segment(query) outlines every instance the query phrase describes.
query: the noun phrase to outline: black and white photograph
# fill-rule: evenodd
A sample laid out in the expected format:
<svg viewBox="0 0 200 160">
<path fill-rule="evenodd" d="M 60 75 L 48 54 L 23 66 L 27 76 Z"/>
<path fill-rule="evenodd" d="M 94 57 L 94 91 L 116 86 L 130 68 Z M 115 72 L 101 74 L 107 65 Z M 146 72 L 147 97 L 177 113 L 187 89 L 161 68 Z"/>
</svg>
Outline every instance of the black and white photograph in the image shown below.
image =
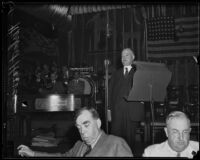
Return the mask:
<svg viewBox="0 0 200 160">
<path fill-rule="evenodd" d="M 200 20 L 199 15 L 200 5 L 198 1 L 185 3 L 137 2 L 112 3 L 48 2 L 25 2 L 3 1 L 1 10 L 2 18 L 2 153 L 2 159 L 37 158 L 93 157 L 112 158 L 120 157 L 133 158 L 183 158 L 196 159 L 199 155 L 199 54 Z"/>
</svg>

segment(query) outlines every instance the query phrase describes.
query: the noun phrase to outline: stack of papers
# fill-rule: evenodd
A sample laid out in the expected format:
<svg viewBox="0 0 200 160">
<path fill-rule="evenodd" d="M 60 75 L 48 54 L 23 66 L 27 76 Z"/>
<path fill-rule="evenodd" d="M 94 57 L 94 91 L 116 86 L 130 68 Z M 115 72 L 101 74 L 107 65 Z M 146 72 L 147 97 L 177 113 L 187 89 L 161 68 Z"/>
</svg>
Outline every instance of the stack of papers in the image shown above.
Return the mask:
<svg viewBox="0 0 200 160">
<path fill-rule="evenodd" d="M 33 138 L 32 139 L 32 144 L 30 145 L 34 146 L 47 147 L 54 147 L 58 146 L 58 144 L 60 140 L 57 139 L 53 137 L 43 136 L 39 135 Z"/>
</svg>

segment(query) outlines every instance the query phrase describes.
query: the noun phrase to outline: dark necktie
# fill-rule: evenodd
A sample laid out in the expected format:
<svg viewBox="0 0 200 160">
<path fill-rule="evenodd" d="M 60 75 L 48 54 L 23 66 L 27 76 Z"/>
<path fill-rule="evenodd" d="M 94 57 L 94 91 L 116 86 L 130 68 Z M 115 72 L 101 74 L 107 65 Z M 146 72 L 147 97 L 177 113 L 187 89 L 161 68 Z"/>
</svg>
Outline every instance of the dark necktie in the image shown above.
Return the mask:
<svg viewBox="0 0 200 160">
<path fill-rule="evenodd" d="M 128 68 L 125 68 L 125 72 L 124 76 L 127 77 L 128 75 Z"/>
<path fill-rule="evenodd" d="M 87 145 L 87 147 L 85 153 L 83 155 L 84 158 L 87 154 L 89 154 L 92 149 L 90 145 Z"/>
</svg>

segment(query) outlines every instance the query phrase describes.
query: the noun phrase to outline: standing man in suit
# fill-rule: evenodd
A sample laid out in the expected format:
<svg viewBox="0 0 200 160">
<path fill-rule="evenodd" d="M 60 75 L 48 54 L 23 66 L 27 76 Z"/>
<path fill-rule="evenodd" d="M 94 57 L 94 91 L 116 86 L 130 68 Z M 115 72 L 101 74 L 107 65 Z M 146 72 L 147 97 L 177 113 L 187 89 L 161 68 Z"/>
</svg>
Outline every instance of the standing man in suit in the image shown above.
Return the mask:
<svg viewBox="0 0 200 160">
<path fill-rule="evenodd" d="M 132 64 L 135 58 L 135 55 L 131 49 L 127 48 L 122 50 L 121 57 L 121 61 L 123 65 L 123 68 L 121 68 L 115 72 L 113 74 L 109 82 L 109 108 L 111 112 L 111 134 L 113 134 L 124 138 L 127 142 L 133 151 L 136 134 L 136 129 L 138 125 L 138 122 L 144 120 L 144 106 L 143 104 L 139 102 L 127 101 L 125 97 L 127 97 L 131 88 L 132 88 L 134 74 L 136 71 L 136 66 Z"/>
</svg>

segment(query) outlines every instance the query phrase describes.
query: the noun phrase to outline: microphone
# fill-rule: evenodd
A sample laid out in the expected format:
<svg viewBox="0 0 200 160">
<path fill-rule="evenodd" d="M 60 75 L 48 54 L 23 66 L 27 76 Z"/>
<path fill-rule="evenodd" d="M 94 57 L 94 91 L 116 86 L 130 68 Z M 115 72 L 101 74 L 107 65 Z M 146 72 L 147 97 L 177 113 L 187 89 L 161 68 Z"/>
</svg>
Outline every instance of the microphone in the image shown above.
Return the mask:
<svg viewBox="0 0 200 160">
<path fill-rule="evenodd" d="M 107 59 L 105 59 L 104 62 L 104 66 L 107 67 L 108 67 L 108 66 L 110 63 L 111 62 Z"/>
</svg>

